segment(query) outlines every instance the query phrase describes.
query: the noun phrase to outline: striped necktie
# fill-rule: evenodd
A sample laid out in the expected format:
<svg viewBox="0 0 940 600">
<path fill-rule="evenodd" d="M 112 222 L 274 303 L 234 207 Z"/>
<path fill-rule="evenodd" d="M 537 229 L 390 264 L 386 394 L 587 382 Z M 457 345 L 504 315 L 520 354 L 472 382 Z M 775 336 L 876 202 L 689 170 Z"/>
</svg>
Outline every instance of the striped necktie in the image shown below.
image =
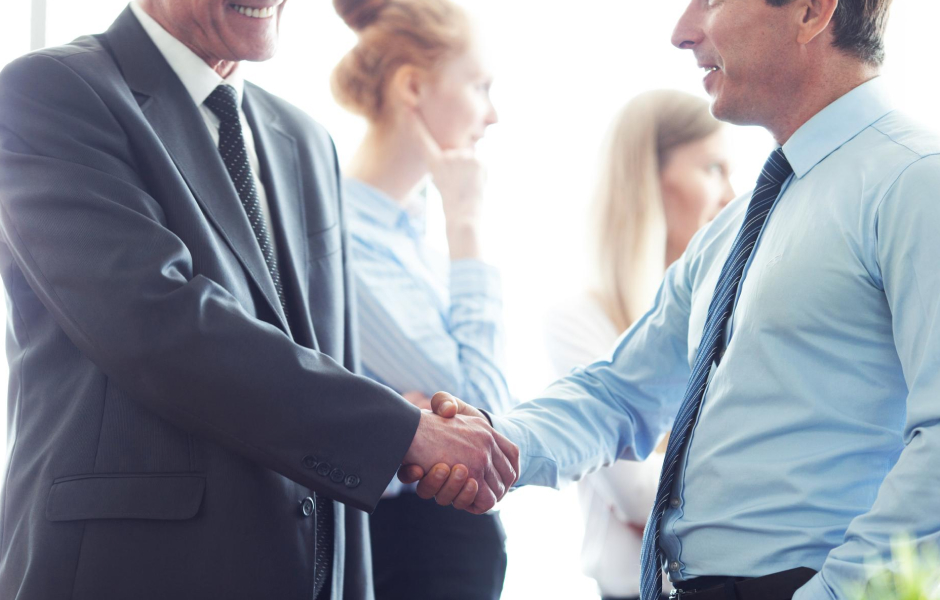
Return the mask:
<svg viewBox="0 0 940 600">
<path fill-rule="evenodd" d="M 285 316 L 287 316 L 287 305 L 282 282 L 276 262 L 273 245 L 266 225 L 248 156 L 240 119 L 237 92 L 232 86 L 224 83 L 216 87 L 203 103 L 220 119 L 219 136 L 219 151 L 245 211 L 272 280 Z"/>
<path fill-rule="evenodd" d="M 676 418 L 667 448 L 653 509 L 644 533 L 641 554 L 641 600 L 657 600 L 662 593 L 661 558 L 659 547 L 662 518 L 667 508 L 678 504 L 672 497 L 672 490 L 681 457 L 684 452 L 701 406 L 712 364 L 718 364 L 723 354 L 724 331 L 731 314 L 744 269 L 774 203 L 780 193 L 783 184 L 793 171 L 781 148 L 777 148 L 770 156 L 764 166 L 746 212 L 744 220 L 722 269 L 708 312 L 703 335 L 695 359 L 685 396 Z"/>
</svg>

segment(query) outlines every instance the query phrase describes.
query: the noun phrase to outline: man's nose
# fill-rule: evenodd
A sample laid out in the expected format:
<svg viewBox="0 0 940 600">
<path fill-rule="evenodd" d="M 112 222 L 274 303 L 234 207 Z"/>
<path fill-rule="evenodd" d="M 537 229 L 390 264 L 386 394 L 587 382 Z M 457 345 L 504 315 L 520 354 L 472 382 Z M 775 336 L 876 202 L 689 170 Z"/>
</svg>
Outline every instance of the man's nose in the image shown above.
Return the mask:
<svg viewBox="0 0 940 600">
<path fill-rule="evenodd" d="M 692 0 L 689 4 L 677 23 L 672 34 L 671 43 L 676 47 L 680 49 L 692 49 L 702 41 L 702 33 L 700 25 L 700 19 L 699 0 Z"/>
</svg>

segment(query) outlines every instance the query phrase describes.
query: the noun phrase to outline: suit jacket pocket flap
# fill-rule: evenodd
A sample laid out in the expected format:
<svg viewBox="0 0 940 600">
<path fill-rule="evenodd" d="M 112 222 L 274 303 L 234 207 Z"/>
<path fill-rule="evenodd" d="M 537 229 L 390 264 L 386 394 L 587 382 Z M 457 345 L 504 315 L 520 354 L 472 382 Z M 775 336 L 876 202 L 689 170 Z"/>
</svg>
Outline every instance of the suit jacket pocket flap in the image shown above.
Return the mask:
<svg viewBox="0 0 940 600">
<path fill-rule="evenodd" d="M 93 519 L 153 519 L 176 520 L 188 519 L 195 516 L 201 504 L 206 484 L 205 473 L 160 473 L 156 474 L 100 474 L 78 475 L 56 479 L 51 487 L 46 508 L 46 518 L 52 521 L 63 521 Z"/>
</svg>

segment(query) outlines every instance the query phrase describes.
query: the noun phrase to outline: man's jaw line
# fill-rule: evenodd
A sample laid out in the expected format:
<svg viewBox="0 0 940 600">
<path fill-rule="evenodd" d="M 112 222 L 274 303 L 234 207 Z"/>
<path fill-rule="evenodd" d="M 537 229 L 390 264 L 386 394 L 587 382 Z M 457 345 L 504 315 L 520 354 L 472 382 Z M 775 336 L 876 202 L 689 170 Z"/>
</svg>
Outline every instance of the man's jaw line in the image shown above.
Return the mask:
<svg viewBox="0 0 940 600">
<path fill-rule="evenodd" d="M 230 11 L 239 15 L 236 19 L 246 18 L 252 21 L 261 22 L 277 17 L 288 0 L 267 0 L 267 5 L 262 7 L 251 7 L 245 4 L 228 3 L 225 7 L 225 11 Z M 262 59 L 248 58 L 207 59 L 203 57 L 206 62 L 224 79 L 232 75 L 243 60 L 268 60 L 271 56 Z M 239 50 L 223 40 L 230 56 L 235 57 L 240 55 Z M 254 16 L 257 10 L 258 17 Z"/>
</svg>

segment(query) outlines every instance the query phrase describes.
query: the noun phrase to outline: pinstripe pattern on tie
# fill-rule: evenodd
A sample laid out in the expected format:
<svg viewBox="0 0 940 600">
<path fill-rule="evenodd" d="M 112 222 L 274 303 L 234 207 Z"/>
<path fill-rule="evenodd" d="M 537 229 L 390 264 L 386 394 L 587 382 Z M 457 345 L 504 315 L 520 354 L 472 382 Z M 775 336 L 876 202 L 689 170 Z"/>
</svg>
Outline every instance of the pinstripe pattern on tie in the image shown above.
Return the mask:
<svg viewBox="0 0 940 600">
<path fill-rule="evenodd" d="M 712 364 L 720 362 L 725 326 L 731 316 L 735 297 L 747 262 L 783 184 L 793 170 L 779 147 L 770 156 L 764 165 L 745 215 L 744 222 L 736 237 L 719 277 L 708 311 L 702 339 L 694 361 L 688 386 L 674 424 L 671 437 L 668 444 L 653 509 L 644 532 L 641 554 L 641 600 L 657 600 L 662 592 L 659 545 L 662 519 L 671 499 L 672 489 L 680 459 L 685 449 L 700 409 Z"/>
<path fill-rule="evenodd" d="M 208 96 L 204 103 L 220 120 L 219 137 L 219 151 L 238 194 L 258 243 L 285 315 L 287 316 L 287 306 L 282 282 L 276 262 L 273 245 L 263 215 L 254 177 L 252 173 L 240 120 L 237 93 L 233 87 L 227 84 L 221 84 Z"/>
</svg>

